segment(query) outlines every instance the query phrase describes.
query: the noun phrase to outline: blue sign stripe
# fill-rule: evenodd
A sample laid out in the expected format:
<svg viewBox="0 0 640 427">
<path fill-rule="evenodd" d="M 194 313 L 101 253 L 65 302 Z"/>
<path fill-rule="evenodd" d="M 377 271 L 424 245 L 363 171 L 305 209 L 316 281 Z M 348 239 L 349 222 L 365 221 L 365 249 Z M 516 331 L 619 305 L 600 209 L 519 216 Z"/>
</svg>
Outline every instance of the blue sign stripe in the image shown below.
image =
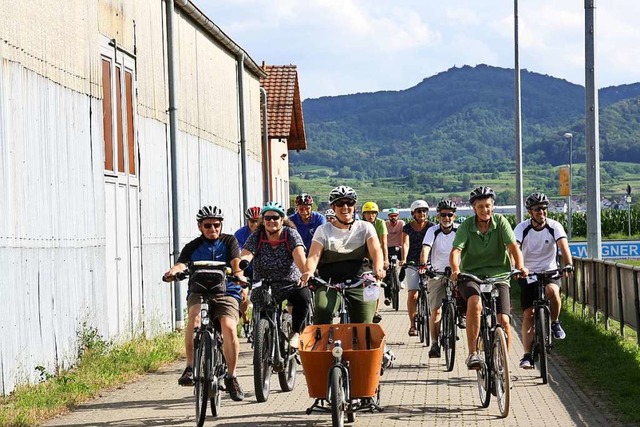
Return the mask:
<svg viewBox="0 0 640 427">
<path fill-rule="evenodd" d="M 609 259 L 640 259 L 640 241 L 602 241 L 602 257 Z M 572 256 L 581 257 L 588 257 L 588 249 L 587 242 L 570 242 L 569 245 Z"/>
</svg>

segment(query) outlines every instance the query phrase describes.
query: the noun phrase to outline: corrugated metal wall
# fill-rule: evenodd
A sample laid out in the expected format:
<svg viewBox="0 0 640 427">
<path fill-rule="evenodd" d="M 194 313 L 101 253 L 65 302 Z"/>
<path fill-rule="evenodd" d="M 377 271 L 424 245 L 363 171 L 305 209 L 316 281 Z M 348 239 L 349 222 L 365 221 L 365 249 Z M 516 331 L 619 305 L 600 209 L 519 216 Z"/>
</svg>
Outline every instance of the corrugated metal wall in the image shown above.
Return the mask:
<svg viewBox="0 0 640 427">
<path fill-rule="evenodd" d="M 141 282 L 133 285 L 141 291 L 142 305 L 133 298 L 128 308 L 120 306 L 118 316 L 134 319 L 133 333 L 153 334 L 170 329 L 173 324 L 173 294 L 170 286 L 159 280 L 171 263 L 171 220 L 168 146 L 164 14 L 164 3 L 153 0 L 130 2 L 85 0 L 62 6 L 45 2 L 14 2 L 10 11 L 0 7 L 0 103 L 0 198 L 4 204 L 0 212 L 0 292 L 0 370 L 3 395 L 11 391 L 19 381 L 36 380 L 35 366 L 42 365 L 50 372 L 73 364 L 77 350 L 77 336 L 83 322 L 108 336 L 110 301 L 114 298 L 113 285 L 106 282 L 104 157 L 99 39 L 106 35 L 136 54 L 136 112 L 139 181 Z M 180 238 L 182 245 L 197 234 L 194 215 L 201 204 L 218 203 L 226 212 L 225 231 L 231 233 L 242 224 L 237 71 L 237 58 L 223 50 L 187 18 L 178 17 L 179 85 L 178 89 L 180 181 Z M 250 204 L 260 204 L 262 193 L 259 78 L 247 71 L 245 75 L 245 88 L 248 152 L 248 198 Z"/>
</svg>

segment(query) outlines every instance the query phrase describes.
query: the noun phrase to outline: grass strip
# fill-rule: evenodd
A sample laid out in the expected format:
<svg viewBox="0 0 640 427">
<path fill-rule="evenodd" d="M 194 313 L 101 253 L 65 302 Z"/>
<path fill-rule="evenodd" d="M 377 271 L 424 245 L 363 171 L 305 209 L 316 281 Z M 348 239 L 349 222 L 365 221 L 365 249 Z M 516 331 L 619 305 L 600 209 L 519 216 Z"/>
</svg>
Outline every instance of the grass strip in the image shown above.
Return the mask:
<svg viewBox="0 0 640 427">
<path fill-rule="evenodd" d="M 597 398 L 603 400 L 617 418 L 622 421 L 640 425 L 640 407 L 638 403 L 638 389 L 640 382 L 640 349 L 636 343 L 636 331 L 626 328 L 626 337 L 619 336 L 619 322 L 610 319 L 610 327 L 607 331 L 601 315 L 597 324 L 591 315 L 583 318 L 581 305 L 577 304 L 575 313 L 572 309 L 572 301 L 569 299 L 563 303 L 561 319 L 568 336 L 566 340 L 554 340 L 554 347 L 567 362 L 574 374 L 572 378 L 582 387 Z"/>
<path fill-rule="evenodd" d="M 103 341 L 94 331 L 85 331 L 81 337 L 81 353 L 77 366 L 71 369 L 55 375 L 48 373 L 41 367 L 34 367 L 40 371 L 42 381 L 38 384 L 18 386 L 10 396 L 0 398 L 0 426 L 34 426 L 46 420 L 96 396 L 101 391 L 123 384 L 145 373 L 155 371 L 162 366 L 179 358 L 182 352 L 184 344 L 183 335 L 176 332 L 159 336 L 152 339 L 140 338 L 118 345 L 112 345 Z"/>
</svg>

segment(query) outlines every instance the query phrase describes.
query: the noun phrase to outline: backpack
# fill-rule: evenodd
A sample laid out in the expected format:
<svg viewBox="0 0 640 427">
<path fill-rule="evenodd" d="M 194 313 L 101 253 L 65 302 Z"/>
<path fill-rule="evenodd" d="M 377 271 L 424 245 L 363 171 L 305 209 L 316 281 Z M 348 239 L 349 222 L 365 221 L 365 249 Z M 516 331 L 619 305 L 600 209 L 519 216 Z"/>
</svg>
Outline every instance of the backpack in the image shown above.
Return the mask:
<svg viewBox="0 0 640 427">
<path fill-rule="evenodd" d="M 287 247 L 287 250 L 290 254 L 291 250 L 289 239 L 288 227 L 284 227 L 283 232 L 282 239 L 275 241 L 269 241 L 266 235 L 266 232 L 262 231 L 260 234 L 259 240 L 257 245 L 256 252 L 254 256 L 257 256 L 260 252 L 263 244 L 265 243 L 270 244 L 273 248 L 283 243 L 285 243 Z"/>
</svg>

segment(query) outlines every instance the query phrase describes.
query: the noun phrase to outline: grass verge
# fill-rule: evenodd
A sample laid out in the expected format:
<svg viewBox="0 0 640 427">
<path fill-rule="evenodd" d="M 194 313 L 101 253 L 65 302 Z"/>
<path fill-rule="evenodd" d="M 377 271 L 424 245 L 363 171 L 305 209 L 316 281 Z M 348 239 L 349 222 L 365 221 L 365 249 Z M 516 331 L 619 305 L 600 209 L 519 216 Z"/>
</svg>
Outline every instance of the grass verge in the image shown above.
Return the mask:
<svg viewBox="0 0 640 427">
<path fill-rule="evenodd" d="M 137 338 L 129 342 L 115 346 L 102 340 L 95 330 L 84 330 L 80 337 L 80 356 L 76 367 L 55 375 L 47 372 L 41 367 L 34 368 L 40 372 L 42 382 L 35 385 L 25 385 L 17 387 L 12 394 L 6 397 L 0 397 L 0 426 L 30 426 L 39 424 L 45 420 L 66 411 L 74 406 L 95 396 L 99 391 L 117 386 L 132 380 L 142 374 L 155 371 L 162 366 L 180 357 L 184 344 L 183 335 L 175 332 L 157 337 L 153 339 Z"/>
<path fill-rule="evenodd" d="M 582 316 L 582 307 L 578 302 L 575 313 L 572 309 L 573 301 L 570 297 L 564 301 L 561 316 L 563 327 L 567 334 L 567 340 L 554 340 L 554 352 L 564 359 L 574 381 L 591 397 L 604 403 L 609 410 L 608 412 L 620 422 L 627 424 L 640 425 L 640 407 L 638 403 L 638 384 L 640 384 L 640 349 L 637 344 L 637 332 L 629 327 L 625 328 L 625 338 L 619 336 L 619 322 L 610 319 L 609 331 L 605 329 L 604 321 L 595 322 L 592 315 Z M 519 295 L 519 285 L 511 286 L 512 305 L 514 310 L 520 310 Z"/>
</svg>

